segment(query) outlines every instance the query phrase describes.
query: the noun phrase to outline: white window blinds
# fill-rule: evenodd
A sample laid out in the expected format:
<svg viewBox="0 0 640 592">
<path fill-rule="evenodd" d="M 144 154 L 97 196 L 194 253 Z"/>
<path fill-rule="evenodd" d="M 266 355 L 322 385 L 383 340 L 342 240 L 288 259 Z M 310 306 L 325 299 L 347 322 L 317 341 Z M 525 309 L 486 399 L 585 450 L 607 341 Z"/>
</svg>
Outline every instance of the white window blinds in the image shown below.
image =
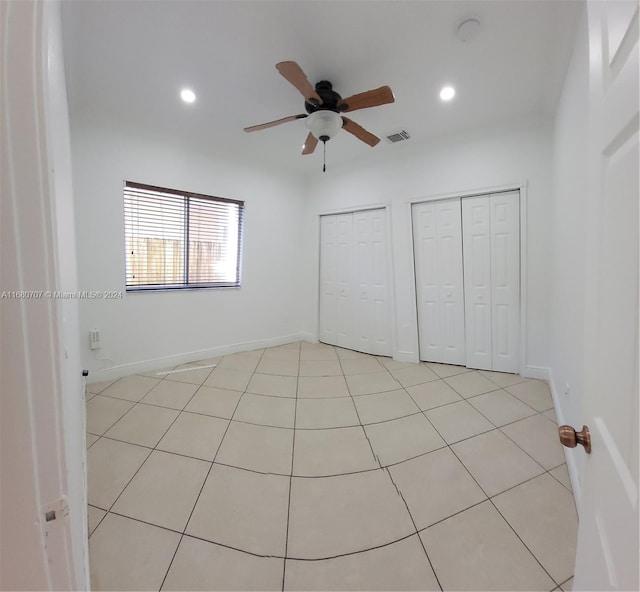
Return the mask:
<svg viewBox="0 0 640 592">
<path fill-rule="evenodd" d="M 126 287 L 128 291 L 156 289 L 240 286 L 242 234 L 244 211 L 244 202 L 133 183 L 125 181 L 124 194 L 124 207 L 126 254 Z"/>
</svg>

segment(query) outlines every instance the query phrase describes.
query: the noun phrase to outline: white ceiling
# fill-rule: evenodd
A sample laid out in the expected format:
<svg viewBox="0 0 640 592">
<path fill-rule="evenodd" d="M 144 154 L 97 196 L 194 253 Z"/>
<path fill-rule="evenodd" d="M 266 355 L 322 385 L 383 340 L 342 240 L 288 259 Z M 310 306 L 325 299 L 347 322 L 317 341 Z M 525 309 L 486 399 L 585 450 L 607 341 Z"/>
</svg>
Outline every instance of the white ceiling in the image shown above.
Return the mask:
<svg viewBox="0 0 640 592">
<path fill-rule="evenodd" d="M 570 53 L 581 2 L 568 0 L 444 1 L 375 0 L 139 1 L 68 1 L 62 5 L 69 98 L 72 116 L 104 120 L 237 159 L 263 163 L 283 171 L 316 171 L 321 165 L 321 144 L 313 156 L 299 155 L 307 130 L 303 120 L 248 134 L 242 128 L 305 111 L 302 96 L 274 69 L 277 61 L 298 61 L 312 83 L 327 79 L 343 97 L 387 84 L 393 89 L 396 103 L 353 112 L 349 117 L 380 137 L 404 127 L 415 144 L 458 132 L 554 112 Z M 372 151 L 392 151 L 399 148 L 384 141 L 373 149 L 343 131 L 326 145 L 328 163 L 366 159 Z M 475 41 L 464 43 L 455 36 L 458 23 L 471 15 L 481 20 L 481 29 Z M 445 82 L 456 87 L 457 95 L 451 103 L 442 103 L 437 95 Z M 179 90 L 187 85 L 197 93 L 197 102 L 188 106 L 179 99 Z"/>
</svg>

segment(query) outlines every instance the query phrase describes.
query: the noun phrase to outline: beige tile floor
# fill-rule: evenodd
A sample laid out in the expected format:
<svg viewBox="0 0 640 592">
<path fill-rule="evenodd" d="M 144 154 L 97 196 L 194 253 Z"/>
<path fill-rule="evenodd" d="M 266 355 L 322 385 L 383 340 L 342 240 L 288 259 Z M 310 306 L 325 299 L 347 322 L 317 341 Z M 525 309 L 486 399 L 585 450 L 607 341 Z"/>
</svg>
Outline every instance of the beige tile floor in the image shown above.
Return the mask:
<svg viewBox="0 0 640 592">
<path fill-rule="evenodd" d="M 304 342 L 228 356 L 87 386 L 90 560 L 92 588 L 96 590 L 571 590 L 578 521 L 563 453 L 558 441 L 551 396 L 545 383 L 512 375 L 430 363 L 407 364 L 323 345 Z"/>
</svg>

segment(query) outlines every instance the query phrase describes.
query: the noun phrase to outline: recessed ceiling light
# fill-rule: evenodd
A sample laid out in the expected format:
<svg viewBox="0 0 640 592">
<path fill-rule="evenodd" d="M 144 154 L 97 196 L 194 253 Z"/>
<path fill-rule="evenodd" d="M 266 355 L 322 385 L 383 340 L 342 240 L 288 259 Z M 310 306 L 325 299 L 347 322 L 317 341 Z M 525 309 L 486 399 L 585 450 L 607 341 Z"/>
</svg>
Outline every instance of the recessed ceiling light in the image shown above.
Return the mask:
<svg viewBox="0 0 640 592">
<path fill-rule="evenodd" d="M 192 103 L 195 101 L 196 97 L 195 93 L 192 90 L 188 89 L 183 89 L 180 94 L 182 100 L 187 103 Z"/>
<path fill-rule="evenodd" d="M 440 96 L 441 100 L 446 101 L 448 101 L 452 99 L 455 95 L 455 90 L 453 87 L 449 86 L 444 86 L 440 92 Z"/>
</svg>

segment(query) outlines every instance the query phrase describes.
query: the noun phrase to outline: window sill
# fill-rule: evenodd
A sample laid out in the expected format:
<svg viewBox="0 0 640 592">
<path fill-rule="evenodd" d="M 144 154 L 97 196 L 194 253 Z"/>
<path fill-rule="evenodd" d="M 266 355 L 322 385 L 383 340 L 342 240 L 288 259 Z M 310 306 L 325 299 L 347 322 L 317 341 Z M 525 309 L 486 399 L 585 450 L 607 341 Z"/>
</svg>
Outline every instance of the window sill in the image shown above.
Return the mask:
<svg viewBox="0 0 640 592">
<path fill-rule="evenodd" d="M 198 291 L 221 290 L 233 290 L 240 289 L 242 285 L 231 285 L 227 286 L 197 286 L 175 287 L 158 287 L 126 288 L 126 294 L 138 294 L 161 293 L 170 293 L 191 292 Z"/>
</svg>

